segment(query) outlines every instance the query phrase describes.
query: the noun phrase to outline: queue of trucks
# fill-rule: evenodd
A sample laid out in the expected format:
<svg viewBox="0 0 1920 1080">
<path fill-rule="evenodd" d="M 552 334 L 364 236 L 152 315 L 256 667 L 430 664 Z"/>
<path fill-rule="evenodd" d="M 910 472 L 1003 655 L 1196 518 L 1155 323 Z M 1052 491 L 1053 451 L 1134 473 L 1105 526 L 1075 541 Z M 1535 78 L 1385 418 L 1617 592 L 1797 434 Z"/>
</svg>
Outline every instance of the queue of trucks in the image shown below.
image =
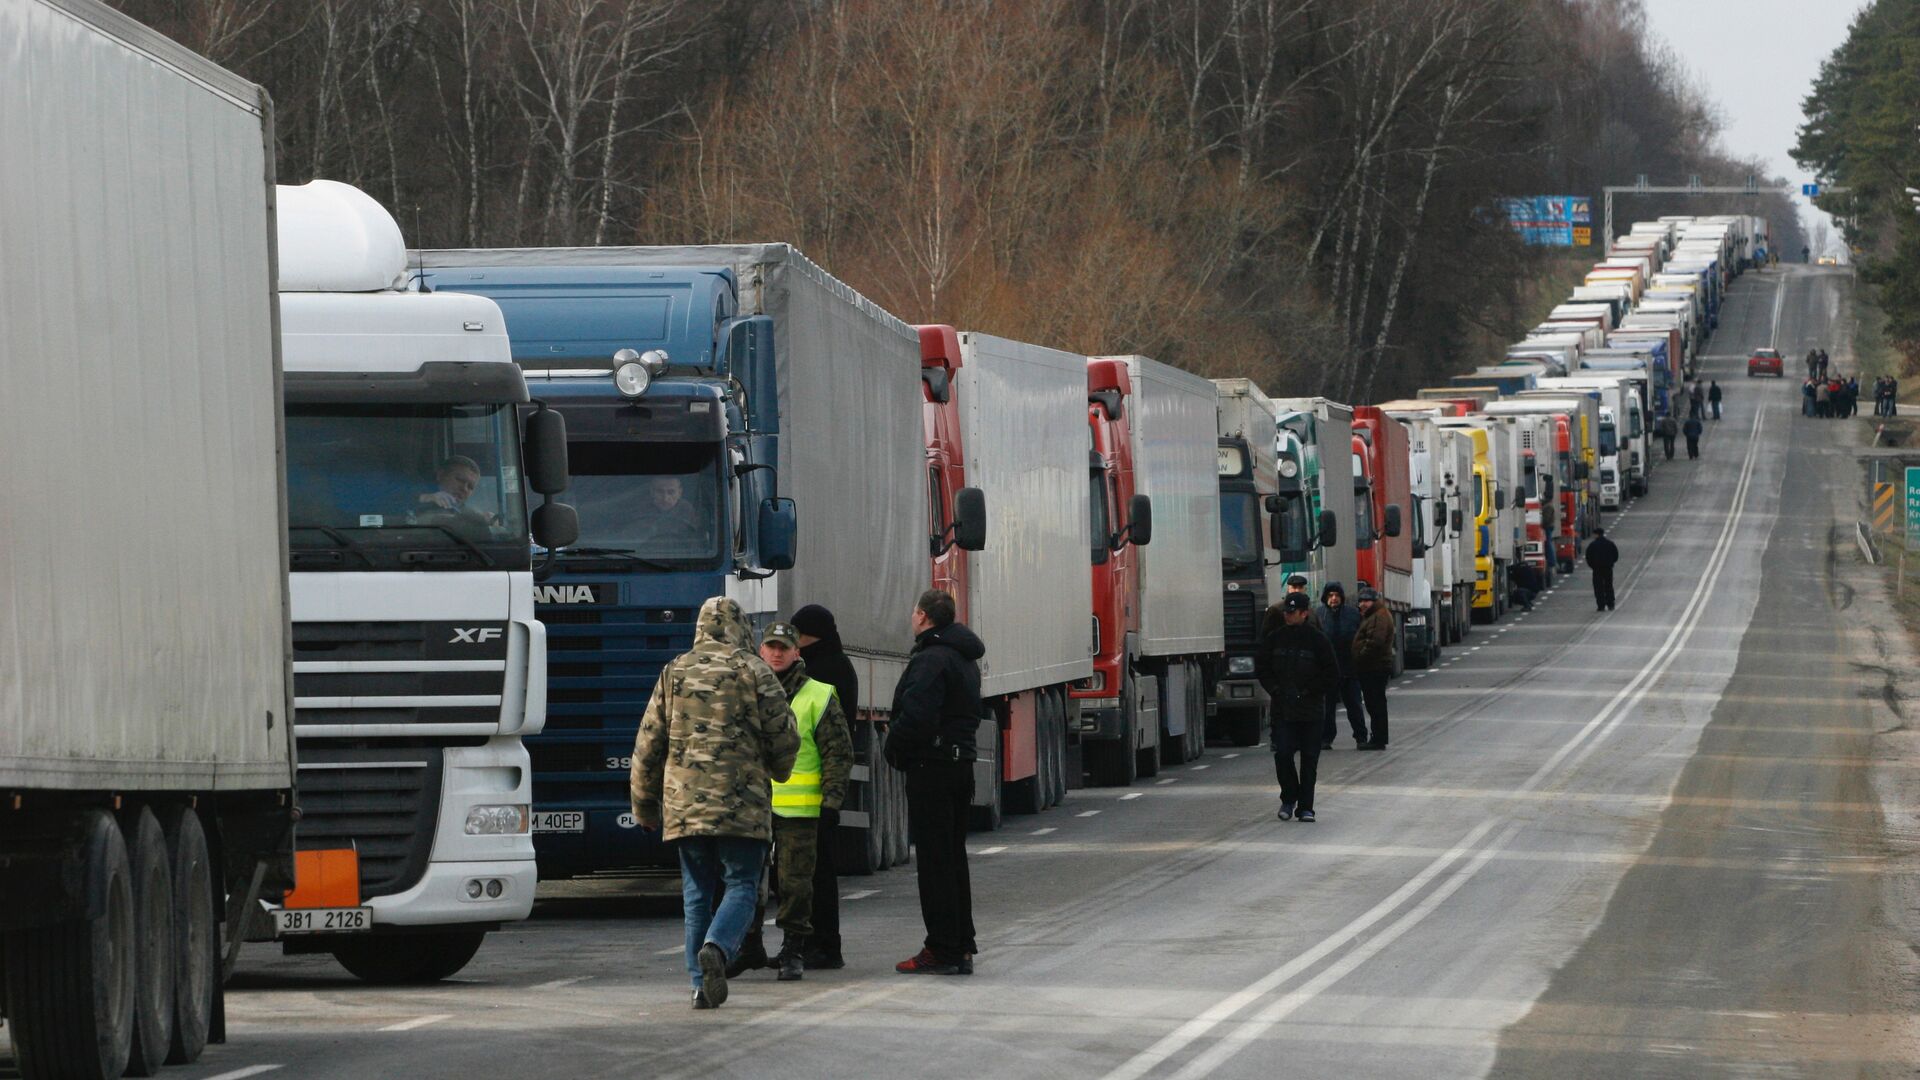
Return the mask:
<svg viewBox="0 0 1920 1080">
<path fill-rule="evenodd" d="M 16 420 L 0 429 L 23 511 L 6 518 L 0 694 L 0 1007 L 23 1076 L 148 1074 L 225 1037 L 221 988 L 245 940 L 327 955 L 372 983 L 434 982 L 462 969 L 493 928 L 529 915 L 540 879 L 672 874 L 674 854 L 630 816 L 627 786 L 633 740 L 660 668 L 687 647 L 703 600 L 727 594 L 760 626 L 810 603 L 830 608 L 862 689 L 847 706 L 857 763 L 831 852 L 843 872 L 872 873 L 910 859 L 902 779 L 879 755 L 918 593 L 940 586 L 985 641 L 974 826 L 1055 807 L 1078 785 L 1125 785 L 1221 743 L 1256 745 L 1269 715 L 1254 656 L 1266 612 L 1291 579 L 1376 588 L 1398 624 L 1394 666 L 1423 667 L 1506 609 L 1515 568 L 1568 574 L 1604 513 L 1649 490 L 1654 425 L 1672 412 L 1731 277 L 1766 260 L 1764 221 L 1714 217 L 1637 223 L 1553 315 L 1495 362 L 1404 399 L 1369 405 L 1271 395 L 1247 378 L 1209 379 L 1142 355 L 1089 355 L 945 325 L 908 325 L 786 244 L 409 251 L 391 213 L 350 185 L 274 183 L 272 105 L 262 91 L 91 0 L 0 0 L 0 31 L 34 72 L 36 93 L 0 95 L 0 141 L 69 150 L 0 159 L 0 352 Z M 77 143 L 69 135 L 104 123 L 126 138 Z M 82 311 L 76 282 L 116 303 Z"/>
</svg>

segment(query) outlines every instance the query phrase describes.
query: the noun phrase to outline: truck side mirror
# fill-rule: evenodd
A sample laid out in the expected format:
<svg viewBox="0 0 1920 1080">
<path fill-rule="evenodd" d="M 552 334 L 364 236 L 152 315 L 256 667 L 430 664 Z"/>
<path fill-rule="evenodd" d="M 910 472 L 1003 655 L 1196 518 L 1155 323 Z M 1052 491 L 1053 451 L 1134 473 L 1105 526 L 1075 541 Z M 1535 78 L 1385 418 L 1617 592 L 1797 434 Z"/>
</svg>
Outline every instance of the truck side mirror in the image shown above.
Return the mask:
<svg viewBox="0 0 1920 1080">
<path fill-rule="evenodd" d="M 1496 489 L 1495 496 L 1495 507 L 1496 511 L 1503 511 L 1507 509 L 1508 505 L 1507 495 L 1505 489 Z"/>
<path fill-rule="evenodd" d="M 531 516 L 531 532 L 534 543 L 550 551 L 572 545 L 579 537 L 579 524 L 577 512 L 571 505 L 547 500 L 534 510 Z"/>
<path fill-rule="evenodd" d="M 1300 522 L 1296 516 L 1280 511 L 1270 513 L 1269 528 L 1282 563 L 1293 563 L 1304 562 L 1308 557 L 1307 539 L 1301 535 Z M 1277 501 L 1277 497 L 1269 497 L 1271 501 Z"/>
<path fill-rule="evenodd" d="M 1590 473 L 1589 466 L 1584 462 L 1576 462 L 1574 465 L 1574 477 L 1576 481 L 1585 481 L 1589 479 Z"/>
<path fill-rule="evenodd" d="M 538 494 L 551 495 L 563 492 L 568 486 L 568 465 L 565 421 L 561 413 L 550 408 L 543 402 L 536 402 L 537 410 L 527 417 L 525 427 L 525 464 L 528 486 Z"/>
<path fill-rule="evenodd" d="M 757 527 L 761 566 L 768 571 L 789 570 L 795 565 L 797 541 L 797 511 L 793 498 L 770 497 L 762 500 L 758 510 Z"/>
<path fill-rule="evenodd" d="M 1150 496 L 1137 494 L 1131 497 L 1129 504 L 1129 539 L 1135 546 L 1146 546 L 1152 541 L 1152 508 Z"/>
<path fill-rule="evenodd" d="M 979 551 L 985 547 L 987 536 L 987 513 L 985 495 L 978 487 L 964 487 L 954 494 L 953 543 L 966 551 Z"/>
<path fill-rule="evenodd" d="M 1318 546 L 1322 548 L 1329 548 L 1338 543 L 1338 517 L 1332 510 L 1323 510 L 1319 512 L 1318 525 Z"/>
<path fill-rule="evenodd" d="M 1452 533 L 1459 534 L 1464 532 L 1464 513 L 1461 509 L 1456 509 L 1451 512 L 1449 523 Z"/>
<path fill-rule="evenodd" d="M 1384 524 L 1384 535 L 1390 539 L 1400 535 L 1402 522 L 1401 507 L 1397 504 L 1390 504 L 1385 509 Z"/>
<path fill-rule="evenodd" d="M 1541 497 L 1543 501 L 1550 500 L 1553 496 L 1553 477 L 1550 475 L 1542 475 L 1540 479 L 1541 491 Z"/>
</svg>

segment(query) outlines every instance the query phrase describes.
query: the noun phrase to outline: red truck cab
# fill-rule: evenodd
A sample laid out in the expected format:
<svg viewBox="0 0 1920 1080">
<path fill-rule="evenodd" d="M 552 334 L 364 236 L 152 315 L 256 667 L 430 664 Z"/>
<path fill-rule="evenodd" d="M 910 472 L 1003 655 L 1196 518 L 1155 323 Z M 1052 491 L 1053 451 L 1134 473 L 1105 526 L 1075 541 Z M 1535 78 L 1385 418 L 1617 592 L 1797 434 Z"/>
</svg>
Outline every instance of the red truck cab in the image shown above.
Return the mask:
<svg viewBox="0 0 1920 1080">
<path fill-rule="evenodd" d="M 1135 688 L 1128 677 L 1128 636 L 1138 631 L 1140 615 L 1140 554 L 1137 548 L 1146 538 L 1135 534 L 1135 517 L 1141 515 L 1145 496 L 1136 498 L 1128 409 L 1134 388 L 1124 359 L 1089 359 L 1088 392 L 1091 581 L 1094 649 L 1092 678 L 1071 691 L 1081 708 L 1080 738 L 1084 763 L 1095 785 L 1124 785 L 1133 779 L 1145 757 L 1132 729 L 1142 703 L 1124 700 Z"/>
<path fill-rule="evenodd" d="M 954 500 L 965 486 L 965 468 L 958 398 L 954 387 L 962 362 L 958 332 L 950 325 L 917 326 L 921 347 L 921 374 L 923 389 L 923 424 L 928 475 L 929 536 L 946 536 L 954 523 Z M 957 621 L 969 622 L 969 559 L 962 547 L 932 542 L 931 587 L 945 590 L 955 598 Z"/>
<path fill-rule="evenodd" d="M 1573 426 L 1578 419 L 1564 415 L 1553 416 L 1554 431 L 1553 478 L 1559 506 L 1550 530 L 1553 540 L 1555 558 L 1562 572 L 1572 572 L 1580 554 L 1581 527 L 1579 498 L 1580 488 L 1573 480 L 1575 459 Z"/>
<path fill-rule="evenodd" d="M 1411 513 L 1410 445 L 1407 429 L 1375 406 L 1354 407 L 1353 440 L 1356 509 L 1360 518 L 1355 531 L 1358 578 L 1379 592 L 1395 617 L 1396 627 L 1402 627 L 1413 606 L 1413 536 L 1403 528 Z M 1396 671 L 1403 650 L 1396 644 Z"/>
</svg>

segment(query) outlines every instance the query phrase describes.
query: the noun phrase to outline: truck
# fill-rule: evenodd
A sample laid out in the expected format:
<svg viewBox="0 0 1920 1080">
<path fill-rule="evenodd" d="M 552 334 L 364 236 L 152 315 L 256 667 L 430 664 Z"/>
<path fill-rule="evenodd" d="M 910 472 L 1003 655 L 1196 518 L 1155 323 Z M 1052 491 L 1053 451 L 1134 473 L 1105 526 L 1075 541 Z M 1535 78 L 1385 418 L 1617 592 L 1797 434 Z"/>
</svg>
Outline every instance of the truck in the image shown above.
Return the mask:
<svg viewBox="0 0 1920 1080">
<path fill-rule="evenodd" d="M 973 813 L 975 827 L 997 829 L 1003 811 L 1034 814 L 1058 804 L 1079 777 L 1079 754 L 1070 752 L 1068 732 L 1079 724 L 1071 687 L 1094 674 L 1088 614 L 1092 609 L 1091 586 L 1082 556 L 1089 517 L 1088 444 L 1081 426 L 1086 400 L 1085 356 L 940 325 L 919 326 L 933 585 L 954 595 L 959 618 L 990 644 L 980 664 L 982 702 L 989 714 L 980 730 L 977 792 L 988 792 Z"/>
<path fill-rule="evenodd" d="M 1339 524 L 1354 520 L 1355 506 L 1349 468 L 1353 414 L 1352 407 L 1322 397 L 1273 399 L 1278 411 L 1277 460 L 1280 512 L 1291 521 L 1284 527 L 1293 535 L 1308 535 L 1308 543 L 1285 553 L 1282 570 L 1285 578 L 1298 574 L 1307 577 L 1309 592 L 1316 597 L 1328 582 L 1338 581 L 1351 588 L 1357 576 L 1357 556 L 1352 527 Z"/>
<path fill-rule="evenodd" d="M 1423 614 L 1422 636 L 1427 632 L 1426 613 L 1430 603 L 1430 588 L 1423 579 L 1416 592 L 1414 530 L 1407 527 L 1416 513 L 1412 505 L 1409 434 L 1404 426 L 1375 406 L 1357 406 L 1354 411 L 1354 460 L 1355 494 L 1359 522 L 1355 529 L 1359 581 L 1374 587 L 1392 614 L 1396 625 L 1393 671 L 1397 676 L 1405 667 L 1409 618 L 1417 605 Z"/>
<path fill-rule="evenodd" d="M 1458 640 L 1471 588 L 1471 575 L 1462 576 L 1463 569 L 1471 565 L 1472 552 L 1465 535 L 1464 522 L 1456 519 L 1462 482 L 1471 476 L 1471 448 L 1463 441 L 1450 439 L 1437 421 L 1451 410 L 1443 403 L 1412 401 L 1383 402 L 1377 409 L 1407 429 L 1408 467 L 1413 526 L 1412 549 L 1412 609 L 1407 613 L 1404 638 L 1407 667 L 1424 668 L 1433 665 L 1446 645 Z M 1464 451 L 1464 460 L 1453 456 Z"/>
<path fill-rule="evenodd" d="M 907 859 L 904 789 L 898 771 L 883 766 L 880 735 L 909 646 L 905 617 L 929 579 L 930 518 L 901 508 L 929 506 L 919 334 L 788 245 L 745 245 L 443 250 L 416 255 L 434 289 L 489 297 L 505 311 L 513 355 L 541 397 L 566 407 L 583 541 L 544 558 L 539 611 L 551 625 L 553 720 L 531 745 L 541 874 L 552 879 L 602 873 L 674 875 L 676 855 L 629 815 L 628 772 L 635 733 L 661 667 L 691 645 L 699 607 L 715 594 L 737 599 L 757 628 L 810 602 L 828 606 L 860 683 L 860 702 L 846 703 L 855 755 L 849 798 L 828 848 L 845 873 L 872 873 Z M 990 799 L 994 788 L 976 784 L 976 800 Z"/>
<path fill-rule="evenodd" d="M 1597 391 L 1601 396 L 1598 434 L 1600 499 L 1603 508 L 1618 509 L 1628 497 L 1644 493 L 1649 460 L 1648 445 L 1651 428 L 1644 418 L 1637 380 L 1629 373 L 1615 374 L 1585 372 L 1577 376 L 1542 381 L 1542 389 Z"/>
<path fill-rule="evenodd" d="M 1278 449 L 1279 408 L 1250 379 L 1213 379 L 1218 395 L 1218 440 L 1219 505 L 1223 582 L 1224 662 L 1214 688 L 1217 707 L 1213 734 L 1238 746 L 1255 746 L 1266 731 L 1270 702 L 1254 671 L 1260 623 L 1268 606 L 1281 595 L 1287 561 L 1305 561 L 1309 546 L 1308 519 L 1291 508 L 1299 499 L 1299 463 L 1289 457 L 1291 500 L 1281 500 Z"/>
<path fill-rule="evenodd" d="M 546 637 L 535 611 L 530 542 L 552 547 L 572 542 L 579 523 L 570 506 L 552 500 L 567 487 L 566 426 L 558 412 L 531 404 L 526 378 L 512 361 L 500 309 L 485 297 L 425 292 L 411 271 L 400 231 L 390 214 L 362 191 L 344 184 L 320 180 L 278 190 L 279 313 L 283 359 L 294 708 L 300 786 L 299 887 L 254 924 L 253 936 L 278 939 L 288 954 L 329 953 L 354 975 L 377 984 L 445 979 L 466 965 L 491 929 L 530 914 L 536 881 L 529 757 L 522 738 L 541 731 L 546 713 Z M 546 497 L 529 519 L 528 493 Z"/>
<path fill-rule="evenodd" d="M 1455 387 L 1492 387 L 1502 395 L 1515 393 L 1534 387 L 1537 377 L 1532 371 L 1486 367 L 1482 367 L 1469 374 L 1452 376 L 1449 381 Z"/>
<path fill-rule="evenodd" d="M 15 152 L 0 156 L 0 358 L 8 399 L 0 443 L 9 475 L 0 584 L 0 878 L 0 1006 L 20 1077 L 151 1075 L 165 1063 L 190 1063 L 226 1032 L 220 984 L 239 944 L 230 927 L 259 898 L 278 897 L 292 885 L 296 785 L 274 273 L 273 111 L 265 91 L 91 0 L 4 0 L 0 26 L 11 64 L 0 73 L 0 135 Z M 196 185 L 180 184 L 168 171 L 177 161 L 194 161 Z"/>
<path fill-rule="evenodd" d="M 1096 647 L 1093 677 L 1074 693 L 1081 701 L 1080 739 L 1086 772 L 1095 785 L 1119 786 L 1204 753 L 1206 717 L 1215 707 L 1210 691 L 1224 645 L 1222 610 L 1217 601 L 1221 545 L 1218 509 L 1216 387 L 1202 377 L 1140 355 L 1090 358 L 1087 368 L 1091 448 L 1090 468 L 1101 472 L 1100 495 L 1089 508 L 1093 545 L 1092 590 Z"/>
<path fill-rule="evenodd" d="M 1535 450 L 1540 457 L 1551 456 L 1551 464 L 1543 469 L 1552 478 L 1551 491 L 1542 497 L 1544 514 L 1549 500 L 1558 499 L 1551 523 L 1543 519 L 1553 542 L 1560 571 L 1572 572 L 1587 539 L 1598 522 L 1597 492 L 1593 483 L 1593 469 L 1585 449 L 1587 440 L 1597 434 L 1597 400 L 1571 391 L 1534 392 L 1487 406 L 1488 414 L 1510 417 L 1549 417 L 1546 439 L 1552 445 Z"/>
<path fill-rule="evenodd" d="M 1474 536 L 1472 593 L 1468 612 L 1470 623 L 1493 623 L 1505 611 L 1507 600 L 1507 573 L 1515 552 L 1511 531 L 1505 528 L 1507 493 L 1499 488 L 1499 447 L 1494 436 L 1499 426 L 1484 416 L 1442 418 L 1437 424 L 1444 430 L 1460 432 L 1471 448 L 1471 475 L 1461 507 L 1471 522 Z"/>
</svg>

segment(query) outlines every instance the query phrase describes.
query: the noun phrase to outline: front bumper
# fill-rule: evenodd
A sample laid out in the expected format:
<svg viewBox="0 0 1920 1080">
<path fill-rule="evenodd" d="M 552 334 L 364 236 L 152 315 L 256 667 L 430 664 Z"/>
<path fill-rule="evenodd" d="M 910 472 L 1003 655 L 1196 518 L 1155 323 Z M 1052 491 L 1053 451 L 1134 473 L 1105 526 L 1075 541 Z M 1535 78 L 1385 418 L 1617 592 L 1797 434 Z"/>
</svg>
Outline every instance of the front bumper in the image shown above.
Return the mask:
<svg viewBox="0 0 1920 1080">
<path fill-rule="evenodd" d="M 407 892 L 368 900 L 375 925 L 408 926 L 445 925 L 463 923 L 496 923 L 523 920 L 531 913 L 537 878 L 535 862 L 531 858 L 502 861 L 432 863 L 421 881 Z M 503 888 L 500 898 L 467 899 L 466 886 L 470 880 L 501 881 Z"/>
<path fill-rule="evenodd" d="M 1261 707 L 1270 705 L 1269 696 L 1257 678 L 1237 676 L 1219 680 L 1215 687 L 1215 697 L 1221 710 Z"/>
</svg>

